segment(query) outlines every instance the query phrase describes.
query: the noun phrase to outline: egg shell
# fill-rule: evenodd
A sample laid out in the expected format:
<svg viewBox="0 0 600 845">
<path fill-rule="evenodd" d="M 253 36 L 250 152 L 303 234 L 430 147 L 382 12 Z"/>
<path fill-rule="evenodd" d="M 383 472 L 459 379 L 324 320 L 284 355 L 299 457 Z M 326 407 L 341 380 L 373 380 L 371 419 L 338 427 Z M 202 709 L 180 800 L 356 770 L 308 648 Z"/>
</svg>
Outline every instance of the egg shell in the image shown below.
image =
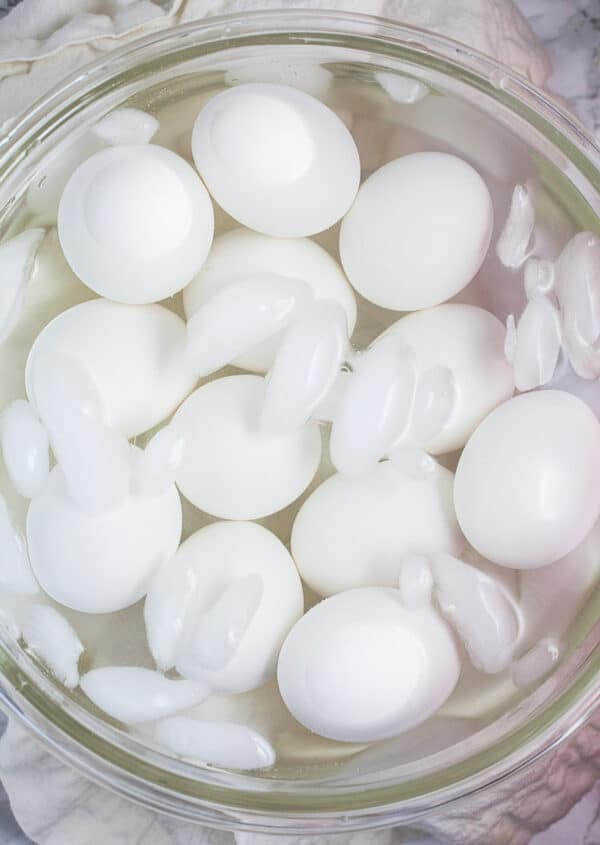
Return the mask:
<svg viewBox="0 0 600 845">
<path fill-rule="evenodd" d="M 278 652 L 287 633 L 302 614 L 304 604 L 301 582 L 291 556 L 276 536 L 260 525 L 242 522 L 221 522 L 209 525 L 194 534 L 183 543 L 174 558 L 157 573 L 149 589 L 145 605 L 145 618 L 150 647 L 156 657 L 163 657 L 163 668 L 169 668 L 169 656 L 182 675 L 204 683 L 215 690 L 239 693 L 261 686 L 274 674 Z M 256 576 L 263 583 L 259 599 L 229 659 L 223 666 L 209 667 L 202 659 L 202 642 L 198 639 L 204 618 L 228 586 L 249 576 Z M 178 610 L 171 601 L 176 594 L 183 597 Z"/>
<path fill-rule="evenodd" d="M 261 432 L 259 423 L 264 393 L 264 379 L 258 376 L 240 375 L 218 379 L 203 385 L 186 400 L 174 416 L 173 425 L 181 432 L 186 444 L 186 457 L 176 473 L 176 482 L 183 495 L 198 508 L 220 518 L 231 519 L 258 519 L 281 510 L 292 502 L 308 487 L 318 468 L 321 456 L 321 437 L 318 424 L 313 421 L 292 432 L 278 435 Z"/>
<path fill-rule="evenodd" d="M 481 420 L 495 407 L 510 397 L 514 392 L 513 372 L 504 355 L 505 328 L 492 313 L 476 306 L 460 304 L 444 304 L 433 308 L 406 315 L 392 325 L 381 337 L 394 333 L 414 351 L 416 369 L 420 375 L 430 368 L 442 365 L 450 369 L 454 377 L 455 389 L 455 402 L 451 417 L 440 433 L 423 443 L 414 444 L 432 454 L 442 454 L 462 447 Z"/>
<path fill-rule="evenodd" d="M 61 245 L 69 265 L 86 285 L 99 294 L 119 302 L 141 304 L 162 300 L 181 290 L 199 270 L 208 253 L 213 238 L 214 220 L 212 205 L 206 189 L 191 166 L 170 150 L 155 144 L 113 146 L 93 154 L 78 167 L 68 181 L 60 201 L 57 226 Z"/>
<path fill-rule="evenodd" d="M 106 422 L 130 438 L 153 427 L 171 414 L 195 385 L 196 379 L 184 366 L 185 324 L 181 319 L 163 306 L 153 304 L 140 306 L 121 304 L 102 299 L 96 299 L 75 306 L 62 313 L 46 326 L 33 344 L 27 360 L 25 376 L 28 397 L 34 404 L 31 380 L 32 369 L 37 355 L 48 356 L 57 348 L 77 358 L 93 378 L 104 405 L 107 417 Z"/>
<path fill-rule="evenodd" d="M 97 516 L 89 516 L 81 512 L 68 496 L 64 475 L 59 467 L 54 467 L 43 489 L 31 502 L 27 516 L 27 539 L 32 569 L 41 586 L 56 601 L 73 609 L 87 613 L 109 613 L 125 608 L 139 600 L 146 593 L 151 577 L 159 566 L 173 555 L 180 541 L 182 522 L 181 505 L 176 488 L 172 484 L 161 496 L 142 498 L 132 495 L 120 509 Z"/>
<path fill-rule="evenodd" d="M 220 206 L 239 222 L 263 233 L 281 237 L 300 237 L 314 234 L 330 227 L 346 213 L 357 193 L 360 177 L 360 160 L 352 135 L 334 112 L 314 97 L 290 86 L 266 83 L 248 83 L 219 93 L 199 112 L 192 134 L 192 149 L 195 164 L 210 192 Z"/>
<path fill-rule="evenodd" d="M 388 309 L 411 311 L 436 305 L 454 296 L 468 284 L 478 271 L 486 254 L 492 233 L 493 213 L 491 197 L 483 179 L 468 163 L 455 156 L 434 152 L 422 152 L 401 157 L 382 166 L 363 183 L 352 207 L 343 220 L 340 232 L 340 254 L 343 267 L 354 288 L 369 301 Z"/>
<path fill-rule="evenodd" d="M 291 542 L 292 554 L 303 580 L 320 595 L 326 596 L 356 587 L 377 586 L 397 587 L 403 558 L 412 553 L 427 555 L 443 551 L 459 556 L 465 544 L 456 520 L 452 498 L 453 474 L 440 466 L 420 480 L 398 471 L 389 461 L 384 461 L 369 472 L 358 477 L 333 475 L 317 488 L 302 505 L 294 523 Z"/>
<path fill-rule="evenodd" d="M 600 424 L 590 409 L 579 399 L 563 391 L 544 390 L 520 395 L 500 405 L 479 426 L 469 440 L 458 463 L 455 482 L 455 508 L 460 525 L 469 542 L 483 556 L 498 564 L 519 569 L 535 568 L 549 564 L 566 555 L 580 543 L 592 528 L 600 513 Z"/>
<path fill-rule="evenodd" d="M 460 661 L 453 638 L 445 624 L 431 607 L 408 610 L 402 605 L 399 591 L 385 588 L 366 588 L 348 591 L 329 598 L 312 608 L 292 629 L 281 650 L 278 666 L 278 683 L 285 703 L 298 721 L 316 733 L 334 740 L 355 742 L 379 740 L 395 736 L 421 723 L 435 712 L 447 699 L 456 685 L 460 672 Z"/>
<path fill-rule="evenodd" d="M 357 307 L 354 293 L 339 264 L 321 246 L 306 238 L 274 238 L 243 228 L 238 228 L 221 235 L 215 239 L 207 260 L 200 271 L 185 289 L 183 294 L 185 311 L 188 319 L 215 294 L 228 285 L 255 274 L 270 273 L 303 281 L 310 285 L 317 300 L 331 299 L 339 304 L 346 314 L 349 337 L 354 330 L 357 316 Z M 273 363 L 281 338 L 277 335 L 234 360 L 234 364 L 242 368 L 265 374 Z"/>
</svg>

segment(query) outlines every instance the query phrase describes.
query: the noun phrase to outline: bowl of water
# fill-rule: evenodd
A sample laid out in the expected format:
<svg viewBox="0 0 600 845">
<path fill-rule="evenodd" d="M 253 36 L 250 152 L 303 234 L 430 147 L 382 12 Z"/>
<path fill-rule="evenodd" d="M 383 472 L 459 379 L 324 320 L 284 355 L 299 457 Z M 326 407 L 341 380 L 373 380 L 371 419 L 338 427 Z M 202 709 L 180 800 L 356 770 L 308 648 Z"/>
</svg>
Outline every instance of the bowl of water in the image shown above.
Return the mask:
<svg viewBox="0 0 600 845">
<path fill-rule="evenodd" d="M 463 46 L 430 33 L 359 15 L 291 11 L 226 16 L 148 36 L 79 71 L 17 121 L 0 140 L 1 244 L 20 237 L 29 260 L 23 302 L 14 296 L 0 351 L 2 409 L 25 396 L 27 356 L 46 326 L 64 311 L 94 298 L 67 263 L 57 232 L 58 202 L 69 177 L 84 160 L 133 133 L 169 150 L 192 165 L 192 133 L 197 114 L 216 96 L 245 84 L 285 85 L 306 93 L 332 110 L 351 133 L 359 153 L 362 182 L 389 162 L 424 151 L 460 157 L 482 176 L 492 201 L 494 221 L 487 250 L 472 281 L 451 299 L 454 304 L 487 309 L 503 324 L 522 313 L 528 301 L 522 278 L 526 256 L 548 263 L 532 265 L 539 281 L 578 233 L 600 233 L 600 148 L 575 119 L 519 75 Z M 0 691 L 3 706 L 66 762 L 125 796 L 176 817 L 222 828 L 275 833 L 322 833 L 410 823 L 439 805 L 457 803 L 486 788 L 490 807 L 496 799 L 493 786 L 554 747 L 588 717 L 598 703 L 598 575 L 600 571 L 600 534 L 593 528 L 576 555 L 554 575 L 547 568 L 510 570 L 502 589 L 536 617 L 536 638 L 530 638 L 527 661 L 486 672 L 469 660 L 465 644 L 457 645 L 463 670 L 453 692 L 428 720 L 390 739 L 339 741 L 311 731 L 292 716 L 273 676 L 247 692 L 220 690 L 183 709 L 189 717 L 214 724 L 242 726 L 266 740 L 265 765 L 255 768 L 201 760 L 166 749 L 146 722 L 132 724 L 110 715 L 78 685 L 48 642 L 50 628 L 65 624 L 77 639 L 56 640 L 81 675 L 108 667 L 156 668 L 146 635 L 143 597 L 112 613 L 99 603 L 84 613 L 26 585 L 18 592 L 1 582 Z M 15 492 L 7 466 L 1 467 L 0 490 L 4 498 L 3 541 L 12 554 L 22 553 L 30 499 Z M 298 500 L 258 520 L 291 552 L 294 521 L 309 496 L 335 472 L 325 452 L 314 479 Z M 398 313 L 358 295 L 352 347 L 362 351 L 398 320 Z M 533 199 L 536 233 L 526 232 L 521 258 L 506 260 L 506 220 L 519 224 L 517 187 Z M 550 385 L 573 394 L 599 414 L 598 383 L 559 360 Z M 182 541 L 218 521 L 206 511 L 182 499 Z M 110 322 L 99 354 L 115 368 L 139 355 L 134 324 L 121 359 L 113 357 Z M 339 264 L 340 222 L 314 235 L 311 242 Z M 215 204 L 214 238 L 229 236 L 240 224 Z M 133 437 L 135 448 L 144 449 L 157 431 L 152 422 Z M 460 456 L 455 448 L 440 451 L 444 471 L 454 472 Z M 181 294 L 162 303 L 178 319 L 187 315 Z M 305 578 L 302 594 L 306 611 L 322 598 Z M 98 562 L 99 588 L 115 574 Z M 161 519 L 166 503 L 144 520 Z M 321 422 L 322 438 L 328 443 L 329 423 Z M 117 529 L 107 528 L 109 539 L 119 542 Z M 59 609 L 61 622 L 43 619 Z M 546 658 L 553 671 L 537 671 Z M 530 652 L 539 640 L 547 651 Z"/>
</svg>

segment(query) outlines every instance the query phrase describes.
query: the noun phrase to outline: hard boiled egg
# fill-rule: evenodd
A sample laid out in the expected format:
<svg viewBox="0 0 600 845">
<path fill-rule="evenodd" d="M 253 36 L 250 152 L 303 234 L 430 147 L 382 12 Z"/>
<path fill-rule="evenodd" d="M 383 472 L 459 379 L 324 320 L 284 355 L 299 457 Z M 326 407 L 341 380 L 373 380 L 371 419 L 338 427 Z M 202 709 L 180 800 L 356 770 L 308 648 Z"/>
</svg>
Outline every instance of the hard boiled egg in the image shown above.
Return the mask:
<svg viewBox="0 0 600 845">
<path fill-rule="evenodd" d="M 173 425 L 183 436 L 186 446 L 185 459 L 177 470 L 176 482 L 183 495 L 198 508 L 220 518 L 249 520 L 263 517 L 281 510 L 296 499 L 308 487 L 318 468 L 321 456 L 321 438 L 318 425 L 314 420 L 291 432 L 283 434 L 271 434 L 261 430 L 260 419 L 264 394 L 264 379 L 258 376 L 241 375 L 222 378 L 203 385 L 186 400 L 174 417 Z"/>
<path fill-rule="evenodd" d="M 437 152 L 420 152 L 398 158 L 382 166 L 363 183 L 352 207 L 343 220 L 340 232 L 340 256 L 346 273 L 355 289 L 368 300 L 385 308 L 403 311 L 412 311 L 436 305 L 454 296 L 468 284 L 478 271 L 486 254 L 492 233 L 493 217 L 492 201 L 487 186 L 479 174 L 466 162 L 455 156 Z"/>
<path fill-rule="evenodd" d="M 153 144 L 118 146 L 102 150 L 91 156 L 78 167 L 68 181 L 60 201 L 57 226 L 61 245 L 69 265 L 84 283 L 98 294 L 116 301 L 137 304 L 155 302 L 171 296 L 183 288 L 199 270 L 208 253 L 213 236 L 214 220 L 212 205 L 206 189 L 191 166 L 183 159 L 168 149 Z"/>
<path fill-rule="evenodd" d="M 132 494 L 119 509 L 92 516 L 81 511 L 69 496 L 64 475 L 60 468 L 55 466 L 41 492 L 32 499 L 27 516 L 27 539 L 31 564 L 35 575 L 41 586 L 53 599 L 75 610 L 87 613 L 107 613 L 120 610 L 136 602 L 146 593 L 151 578 L 158 567 L 173 555 L 180 541 L 182 522 L 181 503 L 176 489 L 172 484 L 162 495 L 144 498 Z"/>
<path fill-rule="evenodd" d="M 266 83 L 249 83 L 221 92 L 211 99 L 198 115 L 193 129 L 192 148 L 195 163 L 210 192 L 220 206 L 239 222 L 260 232 L 281 237 L 300 237 L 317 233 L 330 227 L 345 214 L 355 197 L 360 180 L 360 163 L 357 149 L 349 130 L 334 112 L 314 97 L 290 86 Z"/>
<path fill-rule="evenodd" d="M 317 488 L 302 505 L 294 523 L 291 543 L 292 553 L 303 580 L 320 595 L 329 595 L 356 587 L 371 586 L 397 586 L 403 559 L 410 553 L 427 554 L 445 551 L 458 556 L 465 544 L 456 520 L 452 498 L 453 474 L 439 465 L 419 480 L 401 472 L 386 460 L 367 473 L 357 476 L 333 475 Z"/>
<path fill-rule="evenodd" d="M 600 424 L 591 410 L 579 399 L 563 391 L 545 390 L 520 395 L 499 406 L 477 428 L 465 447 L 457 467 L 454 494 L 457 517 L 467 539 L 482 556 L 496 563 L 518 569 L 528 569 L 546 565 L 565 556 L 585 538 L 600 514 Z"/>
<path fill-rule="evenodd" d="M 57 351 L 73 356 L 86 369 L 95 383 L 107 416 L 106 422 L 130 438 L 151 428 L 170 415 L 192 389 L 196 380 L 184 364 L 185 324 L 179 317 L 160 305 L 128 305 L 97 299 L 74 306 L 61 314 L 49 323 L 34 342 L 27 361 L 25 377 L 28 396 L 33 403 L 32 375 L 37 357 L 50 358 Z"/>
<path fill-rule="evenodd" d="M 385 588 L 366 588 L 351 590 L 334 596 L 313 607 L 292 629 L 281 650 L 278 666 L 278 683 L 284 702 L 299 722 L 319 735 L 340 741 L 370 742 L 395 736 L 419 724 L 433 714 L 448 698 L 456 685 L 460 672 L 460 661 L 453 638 L 445 624 L 431 606 L 408 610 L 403 606 L 399 591 Z"/>
</svg>

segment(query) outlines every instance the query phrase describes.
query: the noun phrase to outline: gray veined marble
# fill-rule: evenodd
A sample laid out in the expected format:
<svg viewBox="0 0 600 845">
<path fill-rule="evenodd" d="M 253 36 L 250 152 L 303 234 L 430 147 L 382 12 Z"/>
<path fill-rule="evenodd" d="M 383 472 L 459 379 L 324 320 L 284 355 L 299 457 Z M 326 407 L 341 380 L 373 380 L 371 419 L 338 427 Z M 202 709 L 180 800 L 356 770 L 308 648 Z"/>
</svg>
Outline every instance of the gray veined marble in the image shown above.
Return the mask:
<svg viewBox="0 0 600 845">
<path fill-rule="evenodd" d="M 575 110 L 583 123 L 600 137 L 600 0 L 515 0 L 540 40 L 545 46 L 554 66 L 554 71 L 547 85 L 552 91 L 566 99 Z"/>
</svg>

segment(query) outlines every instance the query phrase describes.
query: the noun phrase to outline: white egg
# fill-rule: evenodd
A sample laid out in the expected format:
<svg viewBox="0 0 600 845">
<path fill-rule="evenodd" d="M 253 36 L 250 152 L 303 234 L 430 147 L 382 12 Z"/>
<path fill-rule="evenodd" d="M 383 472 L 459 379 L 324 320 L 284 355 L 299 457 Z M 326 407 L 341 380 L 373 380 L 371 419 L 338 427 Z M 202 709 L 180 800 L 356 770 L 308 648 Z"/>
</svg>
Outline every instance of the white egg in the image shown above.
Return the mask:
<svg viewBox="0 0 600 845">
<path fill-rule="evenodd" d="M 454 156 L 436 152 L 423 152 L 405 156 L 385 164 L 364 182 L 351 209 L 343 220 L 340 233 L 340 255 L 345 272 L 355 289 L 368 300 L 383 307 L 403 311 L 416 310 L 436 305 L 454 296 L 468 284 L 478 271 L 486 254 L 492 233 L 493 213 L 491 197 L 484 181 L 468 163 Z"/>
<path fill-rule="evenodd" d="M 227 286 L 254 275 L 267 273 L 303 281 L 310 286 L 317 300 L 333 300 L 342 307 L 346 315 L 349 337 L 353 332 L 357 315 L 357 308 L 354 294 L 340 266 L 321 246 L 310 240 L 302 238 L 274 238 L 241 227 L 216 238 L 206 261 L 200 271 L 185 289 L 183 295 L 186 314 L 189 319 L 213 296 Z M 262 373 L 268 372 L 273 362 L 282 337 L 277 336 L 262 343 L 234 360 L 236 366 Z"/>
<path fill-rule="evenodd" d="M 292 629 L 281 650 L 278 666 L 278 683 L 284 701 L 297 720 L 317 734 L 339 741 L 374 741 L 395 736 L 421 723 L 439 709 L 454 689 L 460 673 L 460 662 L 453 638 L 445 624 L 431 607 L 408 610 L 403 606 L 398 590 L 380 588 L 355 589 L 332 597 L 313 607 Z"/>
<path fill-rule="evenodd" d="M 211 689 L 238 693 L 259 687 L 274 674 L 278 652 L 286 635 L 303 613 L 303 594 L 300 579 L 290 554 L 276 536 L 261 526 L 243 522 L 222 522 L 209 525 L 192 535 L 180 548 L 175 556 L 154 577 L 146 599 L 144 615 L 150 649 L 161 668 L 168 669 L 175 664 L 182 675 L 206 683 Z"/>
<path fill-rule="evenodd" d="M 36 340 L 28 357 L 25 376 L 28 398 L 33 402 L 31 376 L 37 356 L 48 357 L 57 349 L 78 359 L 93 379 L 103 402 L 107 423 L 130 438 L 153 427 L 171 414 L 194 386 L 196 379 L 183 364 L 186 337 L 185 324 L 179 317 L 160 305 L 133 306 L 97 299 L 74 306 L 58 316 L 45 327 Z"/>
<path fill-rule="evenodd" d="M 314 97 L 289 86 L 265 83 L 249 83 L 221 92 L 211 99 L 197 116 L 192 135 L 192 150 L 195 163 L 210 192 L 220 206 L 239 222 L 263 233 L 283 237 L 300 237 L 314 234 L 330 227 L 346 213 L 357 193 L 360 177 L 360 163 L 357 148 L 348 129 L 334 112 Z"/>
<path fill-rule="evenodd" d="M 59 467 L 54 467 L 42 491 L 31 502 L 27 517 L 27 539 L 32 569 L 41 586 L 56 601 L 75 610 L 90 613 L 109 613 L 128 607 L 144 596 L 154 571 L 173 555 L 180 541 L 182 522 L 181 505 L 176 488 L 172 485 L 161 496 L 142 498 L 132 494 L 120 509 L 95 516 L 83 514 L 69 498 L 63 473 Z"/>
<path fill-rule="evenodd" d="M 397 470 L 389 461 L 384 461 L 366 474 L 356 477 L 337 474 L 329 478 L 312 493 L 301 507 L 294 523 L 291 542 L 292 554 L 304 581 L 320 595 L 329 595 L 356 587 L 371 586 L 397 587 L 403 559 L 410 553 L 427 554 L 442 552 L 459 555 L 465 544 L 455 516 L 452 495 L 454 476 L 440 465 L 421 479 L 415 479 Z"/>
<path fill-rule="evenodd" d="M 424 442 L 415 444 L 432 454 L 441 454 L 462 447 L 481 420 L 495 407 L 512 395 L 514 388 L 512 369 L 504 357 L 505 329 L 501 322 L 491 313 L 481 308 L 464 304 L 445 304 L 407 315 L 396 322 L 383 334 L 382 338 L 392 333 L 413 350 L 418 374 L 422 375 L 427 369 L 443 365 L 453 373 L 455 388 L 455 402 L 450 418 L 440 433 Z"/>
<path fill-rule="evenodd" d="M 213 236 L 214 218 L 211 201 L 200 179 L 187 162 L 166 148 L 147 144 L 112 147 L 95 153 L 77 168 L 67 183 L 60 201 L 57 226 L 61 245 L 69 265 L 84 283 L 98 294 L 119 302 L 138 304 L 162 300 L 181 290 L 199 270 L 208 253 Z"/>
<path fill-rule="evenodd" d="M 260 426 L 260 416 L 264 399 L 264 379 L 258 376 L 242 375 L 219 379 L 202 386 L 187 399 L 175 415 L 173 423 L 185 439 L 187 456 L 177 471 L 176 482 L 183 495 L 198 508 L 215 516 L 228 519 L 258 519 L 281 510 L 295 500 L 308 486 L 316 473 L 321 457 L 321 437 L 317 422 L 311 422 L 290 433 L 276 435 L 263 432 Z"/>
<path fill-rule="evenodd" d="M 102 118 L 93 126 L 78 136 L 70 133 L 63 145 L 59 144 L 49 152 L 28 188 L 26 199 L 28 208 L 32 211 L 37 222 L 55 225 L 61 196 L 69 179 L 77 167 L 93 154 L 109 145 L 148 143 L 159 128 L 158 121 L 151 115 L 135 108 L 122 107 L 115 110 Z"/>
<path fill-rule="evenodd" d="M 566 555 L 580 543 L 591 529 L 600 514 L 600 424 L 588 406 L 575 397 L 563 391 L 547 390 L 520 395 L 499 406 L 478 427 L 466 445 L 458 464 L 455 482 L 455 503 L 457 516 L 465 536 L 480 554 L 498 564 L 519 569 L 537 568 L 553 562 Z"/>
</svg>

